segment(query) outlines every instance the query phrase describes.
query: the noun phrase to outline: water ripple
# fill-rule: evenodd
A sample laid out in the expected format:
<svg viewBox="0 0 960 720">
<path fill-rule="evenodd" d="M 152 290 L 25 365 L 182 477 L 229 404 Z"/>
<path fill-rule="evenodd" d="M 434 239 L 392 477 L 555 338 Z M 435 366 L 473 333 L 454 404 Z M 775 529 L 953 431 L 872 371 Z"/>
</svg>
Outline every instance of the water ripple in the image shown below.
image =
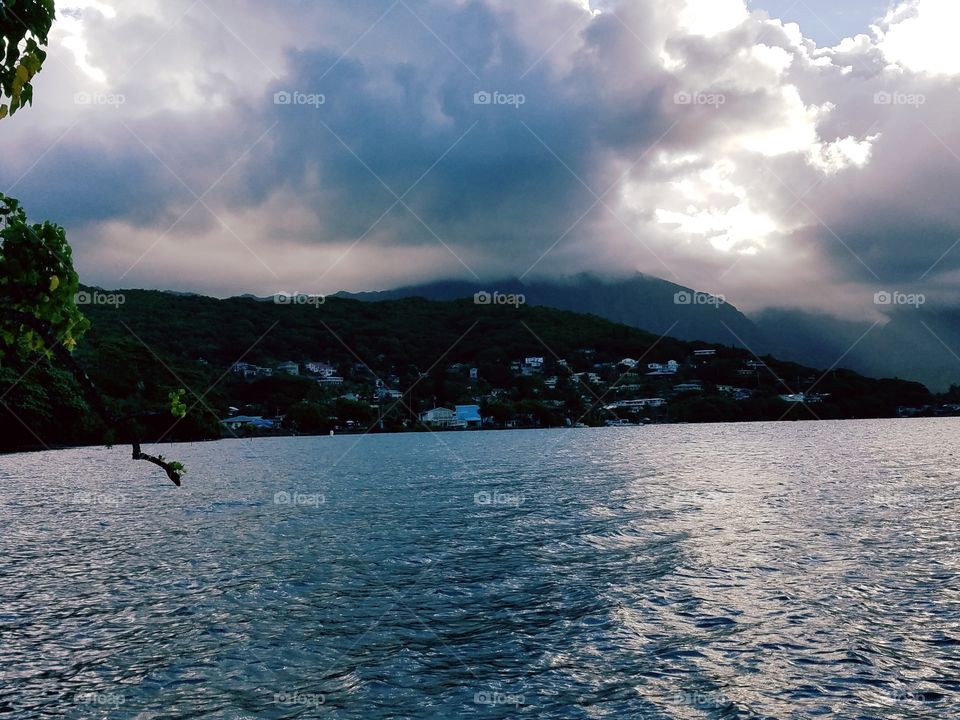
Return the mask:
<svg viewBox="0 0 960 720">
<path fill-rule="evenodd" d="M 958 425 L 951 420 L 623 428 L 592 430 L 223 441 L 165 449 L 192 470 L 181 490 L 165 486 L 151 469 L 130 463 L 123 451 L 91 448 L 0 457 L 0 716 L 15 718 L 564 718 L 960 718 L 960 477 L 950 450 Z"/>
</svg>

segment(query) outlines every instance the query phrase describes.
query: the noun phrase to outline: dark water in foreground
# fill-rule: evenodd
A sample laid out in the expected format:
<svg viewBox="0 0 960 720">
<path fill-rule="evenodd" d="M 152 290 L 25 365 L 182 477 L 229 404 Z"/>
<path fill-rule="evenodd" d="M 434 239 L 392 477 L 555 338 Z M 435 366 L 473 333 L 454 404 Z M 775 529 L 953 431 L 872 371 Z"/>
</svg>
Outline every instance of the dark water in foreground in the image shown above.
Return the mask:
<svg viewBox="0 0 960 720">
<path fill-rule="evenodd" d="M 83 449 L 0 458 L 0 718 L 97 718 L 503 718 L 960 718 L 960 421 L 950 420 L 663 427 L 235 441 L 163 448 L 190 470 L 180 491 L 146 463 L 131 464 L 124 449 Z"/>
</svg>

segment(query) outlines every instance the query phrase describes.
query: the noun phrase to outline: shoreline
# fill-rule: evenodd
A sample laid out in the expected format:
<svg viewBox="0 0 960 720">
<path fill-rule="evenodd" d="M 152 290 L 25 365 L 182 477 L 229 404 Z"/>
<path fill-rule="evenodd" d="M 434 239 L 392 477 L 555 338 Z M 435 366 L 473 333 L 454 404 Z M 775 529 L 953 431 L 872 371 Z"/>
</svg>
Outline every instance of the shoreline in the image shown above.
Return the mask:
<svg viewBox="0 0 960 720">
<path fill-rule="evenodd" d="M 143 441 L 142 446 L 175 446 L 236 440 L 256 440 L 280 438 L 325 438 L 371 436 L 389 436 L 442 434 L 469 434 L 493 432 L 549 431 L 598 430 L 613 430 L 661 427 L 696 426 L 771 425 L 805 423 L 809 424 L 884 421 L 912 421 L 960 419 L 959 415 L 945 416 L 889 417 L 841 418 L 825 419 L 807 418 L 787 420 L 747 420 L 739 421 L 647 423 L 609 426 L 605 425 L 574 427 L 559 426 L 551 427 L 448 429 L 415 429 L 400 431 L 353 432 L 347 431 L 332 434 L 266 434 L 242 436 L 229 436 L 188 440 L 155 442 Z M 0 450 L 0 457 L 87 448 L 107 448 L 120 447 L 127 449 L 128 445 L 117 443 L 111 446 L 101 443 L 54 446 Z"/>
</svg>

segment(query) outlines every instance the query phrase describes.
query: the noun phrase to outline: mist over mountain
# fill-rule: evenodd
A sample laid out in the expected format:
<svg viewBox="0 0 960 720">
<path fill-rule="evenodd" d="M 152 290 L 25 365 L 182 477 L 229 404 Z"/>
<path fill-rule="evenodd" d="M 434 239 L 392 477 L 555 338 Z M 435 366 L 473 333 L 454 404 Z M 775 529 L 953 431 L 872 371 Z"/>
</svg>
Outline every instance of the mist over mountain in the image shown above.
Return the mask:
<svg viewBox="0 0 960 720">
<path fill-rule="evenodd" d="M 524 295 L 527 304 L 587 313 L 661 335 L 668 335 L 684 340 L 698 340 L 745 348 L 760 356 L 770 354 L 812 366 L 849 368 L 870 377 L 897 377 L 921 382 L 935 391 L 943 391 L 960 382 L 960 359 L 951 348 L 960 348 L 960 310 L 903 308 L 892 310 L 886 323 L 844 320 L 827 314 L 792 309 L 770 308 L 748 316 L 726 301 L 717 302 L 714 296 L 655 277 L 639 274 L 626 279 L 611 279 L 589 274 L 581 274 L 564 279 L 525 281 L 514 279 L 485 283 L 454 280 L 441 281 L 374 292 L 340 293 L 336 296 L 366 301 L 379 301 L 415 297 L 441 301 L 468 298 L 482 291 Z"/>
<path fill-rule="evenodd" d="M 845 366 L 869 377 L 898 377 L 921 382 L 935 392 L 945 391 L 953 384 L 960 384 L 960 360 L 954 348 L 960 348 L 960 310 L 944 308 L 938 309 L 901 308 L 890 314 L 888 322 L 881 324 L 846 321 L 827 315 L 794 310 L 768 309 L 752 318 L 764 340 L 764 346 L 770 353 L 819 367 Z"/>
<path fill-rule="evenodd" d="M 336 296 L 366 301 L 378 301 L 414 297 L 443 301 L 467 298 L 481 292 L 523 295 L 527 305 L 540 306 L 591 314 L 616 322 L 639 328 L 658 335 L 668 335 L 684 340 L 698 340 L 752 349 L 757 353 L 763 339 L 752 321 L 736 308 L 717 297 L 658 278 L 639 274 L 624 280 L 605 279 L 591 274 L 581 274 L 556 281 L 547 280 L 525 281 L 510 279 L 495 282 L 441 281 L 377 292 L 348 293 L 343 291 Z"/>
</svg>

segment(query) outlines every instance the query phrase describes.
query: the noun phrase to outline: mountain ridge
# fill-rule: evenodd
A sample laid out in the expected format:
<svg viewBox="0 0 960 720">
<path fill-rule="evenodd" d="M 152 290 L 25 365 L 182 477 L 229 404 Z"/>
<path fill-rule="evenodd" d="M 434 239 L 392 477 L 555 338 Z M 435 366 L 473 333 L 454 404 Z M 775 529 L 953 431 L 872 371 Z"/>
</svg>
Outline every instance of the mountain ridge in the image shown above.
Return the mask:
<svg viewBox="0 0 960 720">
<path fill-rule="evenodd" d="M 941 393 L 960 381 L 960 309 L 901 309 L 891 312 L 885 324 L 841 320 L 828 314 L 791 308 L 770 307 L 748 315 L 721 297 L 721 302 L 712 301 L 713 295 L 652 276 L 637 274 L 626 278 L 608 279 L 585 273 L 555 280 L 522 281 L 513 277 L 493 282 L 442 280 L 378 291 L 356 292 L 342 291 L 331 296 L 370 302 L 416 297 L 446 301 L 467 298 L 480 291 L 525 294 L 527 304 L 591 314 L 659 335 L 668 334 L 682 340 L 717 343 L 747 349 L 759 356 L 770 354 L 815 367 L 844 366 L 872 378 L 901 377 L 924 384 Z M 677 293 L 682 293 L 695 302 L 677 303 Z"/>
</svg>

